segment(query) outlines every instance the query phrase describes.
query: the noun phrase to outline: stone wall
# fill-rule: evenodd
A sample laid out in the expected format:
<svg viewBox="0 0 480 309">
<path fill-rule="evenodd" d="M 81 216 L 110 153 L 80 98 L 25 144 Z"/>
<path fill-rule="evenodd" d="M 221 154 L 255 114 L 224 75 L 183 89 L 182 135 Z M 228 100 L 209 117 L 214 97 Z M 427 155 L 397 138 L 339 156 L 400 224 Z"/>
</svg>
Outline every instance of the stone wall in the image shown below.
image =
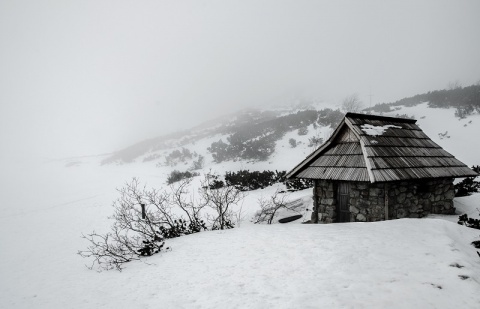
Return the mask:
<svg viewBox="0 0 480 309">
<path fill-rule="evenodd" d="M 453 179 L 445 178 L 432 180 L 404 182 L 377 183 L 373 184 L 365 182 L 350 182 L 349 200 L 350 222 L 360 221 L 367 222 L 385 220 L 385 205 L 387 199 L 388 201 L 388 218 L 392 219 L 409 217 L 410 218 L 419 218 L 427 215 L 431 213 L 438 214 L 454 214 L 455 210 L 453 206 L 454 188 L 453 183 Z M 337 192 L 337 182 L 322 180 L 316 180 L 314 190 L 314 202 L 317 212 L 312 215 L 312 222 L 329 223 L 336 222 Z"/>
<path fill-rule="evenodd" d="M 429 214 L 455 214 L 455 209 L 453 206 L 454 190 L 453 179 L 449 178 L 438 179 L 420 182 L 407 182 L 393 183 L 388 185 L 389 206 L 389 218 L 392 219 L 409 217 L 410 218 L 418 218 L 423 217 Z"/>
<path fill-rule="evenodd" d="M 373 183 L 375 184 L 364 182 L 350 182 L 350 197 L 349 201 L 350 217 L 351 222 L 359 221 L 363 222 L 368 221 L 378 221 L 385 220 L 385 192 L 383 183 Z"/>
<path fill-rule="evenodd" d="M 336 186 L 334 186 L 334 182 L 322 180 L 315 180 L 314 185 L 314 205 L 317 211 L 318 215 L 318 219 L 312 214 L 312 222 L 317 222 L 330 223 L 335 222 L 336 212 L 336 198 L 335 200 L 336 192 Z"/>
</svg>

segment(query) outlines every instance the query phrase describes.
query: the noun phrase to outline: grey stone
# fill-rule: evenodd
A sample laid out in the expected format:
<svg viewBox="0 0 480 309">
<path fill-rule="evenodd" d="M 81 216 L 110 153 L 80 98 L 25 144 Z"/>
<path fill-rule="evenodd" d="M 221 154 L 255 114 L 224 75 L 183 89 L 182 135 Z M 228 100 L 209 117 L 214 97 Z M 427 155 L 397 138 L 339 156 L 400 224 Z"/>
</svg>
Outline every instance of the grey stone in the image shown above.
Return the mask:
<svg viewBox="0 0 480 309">
<path fill-rule="evenodd" d="M 333 205 L 333 201 L 335 201 L 331 198 L 323 198 L 325 199 L 321 199 L 321 204 L 329 205 Z"/>
<path fill-rule="evenodd" d="M 356 221 L 366 222 L 364 221 L 366 221 L 366 217 L 362 214 L 358 214 L 356 217 Z"/>
<path fill-rule="evenodd" d="M 360 190 L 364 190 L 368 188 L 368 184 L 364 183 L 359 183 L 357 186 L 358 189 Z"/>
<path fill-rule="evenodd" d="M 452 190 L 450 190 L 446 192 L 445 195 L 445 199 L 448 200 L 452 200 L 454 197 L 454 191 Z"/>
<path fill-rule="evenodd" d="M 401 208 L 399 209 L 397 209 L 397 218 L 403 218 L 407 216 L 405 215 L 407 215 L 405 210 Z"/>
</svg>

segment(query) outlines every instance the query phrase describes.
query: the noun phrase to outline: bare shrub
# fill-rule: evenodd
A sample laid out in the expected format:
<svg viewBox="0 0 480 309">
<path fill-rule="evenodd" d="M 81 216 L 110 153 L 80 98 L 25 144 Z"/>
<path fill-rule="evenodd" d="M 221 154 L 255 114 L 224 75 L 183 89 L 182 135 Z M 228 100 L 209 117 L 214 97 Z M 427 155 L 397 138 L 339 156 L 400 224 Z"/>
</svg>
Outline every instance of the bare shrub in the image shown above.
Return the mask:
<svg viewBox="0 0 480 309">
<path fill-rule="evenodd" d="M 89 269 L 109 270 L 114 269 L 121 271 L 125 263 L 158 253 L 164 250 L 165 239 L 177 237 L 202 231 L 207 229 L 201 210 L 207 205 L 201 201 L 194 201 L 189 192 L 190 179 L 182 180 L 170 186 L 168 191 L 161 189 L 148 189 L 140 184 L 137 178 L 133 178 L 132 182 L 126 183 L 124 187 L 118 190 L 120 197 L 113 202 L 113 215 L 109 217 L 113 222 L 109 231 L 103 234 L 94 232 L 81 236 L 90 243 L 85 250 L 79 250 L 78 254 L 83 257 L 93 259 Z"/>
<path fill-rule="evenodd" d="M 344 99 L 342 103 L 342 107 L 341 108 L 343 112 L 351 112 L 356 113 L 360 112 L 363 108 L 363 104 L 359 98 L 358 94 L 351 94 Z"/>
<path fill-rule="evenodd" d="M 291 209 L 287 206 L 287 202 L 289 195 L 287 194 L 281 193 L 278 188 L 273 195 L 268 198 L 261 197 L 257 200 L 260 206 L 260 210 L 255 214 L 254 219 L 254 223 L 262 223 L 266 222 L 267 224 L 271 224 L 276 214 L 280 209 L 293 210 L 295 209 Z"/>
<path fill-rule="evenodd" d="M 212 230 L 220 230 L 234 228 L 234 223 L 233 223 L 235 215 L 232 207 L 240 202 L 245 197 L 245 193 L 241 191 L 233 186 L 225 186 L 217 188 L 212 183 L 219 177 L 215 177 L 215 175 L 207 174 L 201 184 L 200 192 L 202 203 L 212 209 L 215 213 L 215 217 L 210 217 L 211 227 Z"/>
</svg>

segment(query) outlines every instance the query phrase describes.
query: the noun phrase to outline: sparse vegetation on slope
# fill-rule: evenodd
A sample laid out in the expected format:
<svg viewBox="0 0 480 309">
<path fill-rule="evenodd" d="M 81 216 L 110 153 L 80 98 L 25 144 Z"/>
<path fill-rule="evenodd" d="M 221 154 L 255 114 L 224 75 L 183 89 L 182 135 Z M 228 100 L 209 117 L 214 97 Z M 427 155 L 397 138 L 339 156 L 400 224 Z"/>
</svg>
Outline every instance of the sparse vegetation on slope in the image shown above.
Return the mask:
<svg viewBox="0 0 480 309">
<path fill-rule="evenodd" d="M 472 85 L 463 88 L 459 86 L 453 87 L 449 87 L 452 89 L 438 90 L 402 99 L 392 103 L 384 103 L 378 104 L 370 108 L 364 109 L 367 111 L 380 112 L 378 113 L 387 112 L 395 111 L 394 107 L 402 105 L 407 106 L 414 106 L 427 101 L 430 107 L 439 108 L 447 108 L 452 107 L 457 108 L 456 116 L 461 118 L 475 111 L 480 114 L 480 85 Z"/>
<path fill-rule="evenodd" d="M 113 204 L 113 214 L 110 218 L 113 222 L 109 231 L 103 234 L 94 232 L 82 236 L 89 244 L 86 249 L 77 251 L 80 256 L 91 260 L 90 269 L 108 270 L 115 269 L 121 271 L 126 263 L 159 253 L 165 250 L 165 239 L 174 238 L 207 230 L 221 230 L 233 228 L 235 213 L 231 207 L 237 204 L 244 198 L 245 194 L 232 186 L 226 186 L 219 188 L 210 188 L 212 178 L 207 174 L 198 192 L 200 196 L 195 201 L 193 197 L 188 179 L 180 181 L 170 186 L 169 190 L 157 189 L 148 189 L 135 178 L 118 191 L 120 196 Z"/>
</svg>

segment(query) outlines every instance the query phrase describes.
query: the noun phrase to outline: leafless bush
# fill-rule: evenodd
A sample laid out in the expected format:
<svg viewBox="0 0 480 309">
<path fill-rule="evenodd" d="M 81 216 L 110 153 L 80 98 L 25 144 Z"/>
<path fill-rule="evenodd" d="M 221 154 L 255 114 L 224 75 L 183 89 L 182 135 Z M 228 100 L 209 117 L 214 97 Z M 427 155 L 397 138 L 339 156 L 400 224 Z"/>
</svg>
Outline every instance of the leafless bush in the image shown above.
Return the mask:
<svg viewBox="0 0 480 309">
<path fill-rule="evenodd" d="M 108 218 L 114 220 L 109 232 L 102 234 L 94 232 L 81 236 L 89 242 L 89 246 L 84 250 L 77 251 L 80 256 L 93 259 L 92 264 L 86 267 L 91 269 L 95 267 L 101 270 L 117 269 L 121 271 L 124 263 L 134 260 L 138 260 L 143 256 L 150 256 L 163 250 L 165 245 L 165 239 L 198 232 L 207 228 L 202 219 L 201 211 L 207 204 L 201 202 L 195 203 L 192 198 L 188 199 L 190 180 L 183 180 L 169 187 L 170 191 L 152 188 L 147 190 L 135 177 L 130 183 L 126 183 L 124 187 L 118 190 L 120 196 L 113 204 L 114 214 Z"/>
<path fill-rule="evenodd" d="M 358 94 L 353 94 L 348 96 L 343 100 L 341 108 L 343 112 L 351 112 L 356 113 L 360 112 L 363 108 L 363 104 L 359 98 Z"/>
<path fill-rule="evenodd" d="M 134 260 L 138 260 L 141 256 L 154 254 L 160 252 L 164 246 L 164 237 L 159 233 L 158 226 L 162 224 L 173 224 L 173 219 L 167 202 L 168 196 L 163 192 L 159 192 L 155 190 L 149 191 L 139 186 L 138 180 L 134 178 L 131 182 L 126 184 L 124 188 L 118 189 L 120 196 L 113 204 L 114 212 L 110 219 L 114 220 L 109 232 L 105 234 L 98 234 L 95 231 L 81 237 L 91 242 L 86 250 L 78 251 L 79 255 L 86 258 L 93 258 L 92 266 L 87 266 L 91 269 L 96 266 L 100 269 L 107 270 L 114 269 L 121 270 L 124 263 Z M 141 205 L 144 204 L 149 200 L 149 207 L 143 219 Z"/>
<path fill-rule="evenodd" d="M 255 214 L 254 219 L 254 223 L 261 223 L 266 222 L 267 224 L 271 224 L 274 218 L 276 213 L 281 209 L 292 210 L 296 209 L 291 209 L 287 206 L 287 202 L 289 195 L 280 192 L 278 188 L 273 195 L 268 198 L 261 197 L 257 200 L 260 206 L 260 210 Z"/>
<path fill-rule="evenodd" d="M 238 204 L 245 197 L 245 193 L 232 186 L 225 186 L 215 189 L 212 182 L 216 179 L 214 175 L 207 174 L 201 184 L 200 192 L 202 203 L 215 211 L 215 216 L 210 218 L 212 230 L 221 230 L 235 227 L 233 222 L 235 215 L 234 211 L 232 209 L 233 206 Z"/>
</svg>

